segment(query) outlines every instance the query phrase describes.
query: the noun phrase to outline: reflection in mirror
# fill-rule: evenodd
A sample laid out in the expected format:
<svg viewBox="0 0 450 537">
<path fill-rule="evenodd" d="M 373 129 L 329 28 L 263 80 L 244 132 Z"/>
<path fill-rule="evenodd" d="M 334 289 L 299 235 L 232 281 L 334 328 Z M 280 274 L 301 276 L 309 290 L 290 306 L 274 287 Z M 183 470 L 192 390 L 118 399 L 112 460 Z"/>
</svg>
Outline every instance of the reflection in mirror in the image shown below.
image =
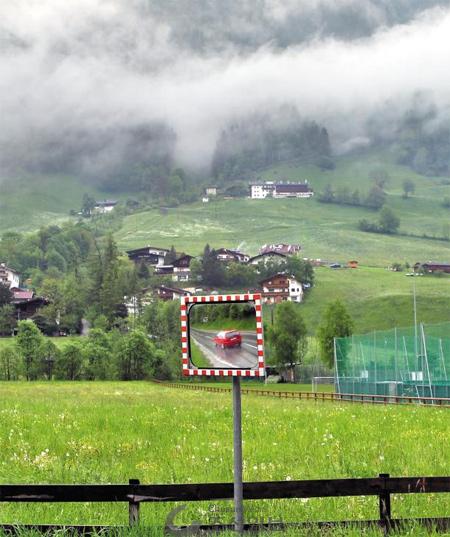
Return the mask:
<svg viewBox="0 0 450 537">
<path fill-rule="evenodd" d="M 192 365 L 198 368 L 243 369 L 256 369 L 258 365 L 256 322 L 256 315 L 254 302 L 248 300 L 247 302 L 215 303 L 204 304 L 198 303 L 190 305 L 188 316 L 190 358 Z"/>
</svg>

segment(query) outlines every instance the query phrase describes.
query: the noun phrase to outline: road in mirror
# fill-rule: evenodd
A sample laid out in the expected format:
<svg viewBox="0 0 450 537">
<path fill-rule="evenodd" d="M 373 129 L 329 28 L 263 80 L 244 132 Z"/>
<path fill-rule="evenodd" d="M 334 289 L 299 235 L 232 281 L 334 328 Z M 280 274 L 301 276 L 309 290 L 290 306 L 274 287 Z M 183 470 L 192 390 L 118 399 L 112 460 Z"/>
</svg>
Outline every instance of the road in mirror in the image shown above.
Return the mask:
<svg viewBox="0 0 450 537">
<path fill-rule="evenodd" d="M 257 369 L 258 364 L 255 305 L 253 301 L 238 303 L 222 303 L 194 304 L 190 307 L 188 316 L 189 330 L 189 342 L 191 363 L 198 368 L 245 369 Z"/>
</svg>

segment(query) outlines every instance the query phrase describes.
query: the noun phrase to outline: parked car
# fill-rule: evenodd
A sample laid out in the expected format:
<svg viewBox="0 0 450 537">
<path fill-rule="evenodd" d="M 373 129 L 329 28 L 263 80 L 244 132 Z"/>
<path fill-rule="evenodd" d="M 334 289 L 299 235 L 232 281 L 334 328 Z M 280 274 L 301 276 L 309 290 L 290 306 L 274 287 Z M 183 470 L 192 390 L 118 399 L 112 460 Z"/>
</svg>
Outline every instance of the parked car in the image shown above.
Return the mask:
<svg viewBox="0 0 450 537">
<path fill-rule="evenodd" d="M 235 330 L 228 330 L 226 331 L 221 331 L 215 336 L 214 341 L 216 345 L 223 348 L 240 347 L 242 342 L 242 338 L 240 333 Z"/>
</svg>

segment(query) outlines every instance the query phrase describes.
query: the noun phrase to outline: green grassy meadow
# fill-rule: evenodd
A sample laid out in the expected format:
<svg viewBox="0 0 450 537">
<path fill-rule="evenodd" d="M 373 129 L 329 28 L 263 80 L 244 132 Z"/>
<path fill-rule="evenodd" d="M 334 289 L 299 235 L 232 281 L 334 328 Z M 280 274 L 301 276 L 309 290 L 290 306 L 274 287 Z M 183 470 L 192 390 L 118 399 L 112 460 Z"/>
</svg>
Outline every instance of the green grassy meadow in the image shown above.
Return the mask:
<svg viewBox="0 0 450 537">
<path fill-rule="evenodd" d="M 242 388 L 248 389 L 272 391 L 277 392 L 312 392 L 312 384 L 293 384 L 287 383 L 265 384 L 258 380 L 250 381 L 242 380 L 241 383 Z M 232 387 L 230 382 L 226 380 L 206 380 L 195 379 L 195 381 L 188 381 L 191 383 L 198 383 L 206 387 L 217 387 L 231 390 Z M 334 384 L 319 384 L 317 387 L 317 392 L 334 392 Z"/>
<path fill-rule="evenodd" d="M 138 478 L 144 483 L 228 482 L 232 480 L 232 423 L 230 394 L 187 391 L 142 382 L 0 383 L 0 483 L 127 483 L 129 478 Z M 244 395 L 243 401 L 244 480 L 249 481 L 360 477 L 373 477 L 385 472 L 395 476 L 448 475 L 450 467 L 449 409 L 318 403 Z M 247 520 L 282 519 L 286 521 L 372 518 L 377 516 L 377 499 L 356 497 L 340 499 L 287 500 L 246 502 Z M 1 504 L 0 519 L 2 523 L 52 523 L 127 524 L 127 505 L 94 504 L 15 504 Z M 394 517 L 448 516 L 449 495 L 433 495 L 393 497 L 393 513 Z M 143 504 L 141 508 L 142 524 L 161 526 L 173 504 Z M 177 523 L 189 523 L 194 520 L 209 521 L 213 513 L 208 503 L 193 504 L 175 519 Z M 218 502 L 222 508 L 231 508 L 231 502 Z M 226 512 L 220 520 L 230 522 L 230 513 Z"/>
</svg>

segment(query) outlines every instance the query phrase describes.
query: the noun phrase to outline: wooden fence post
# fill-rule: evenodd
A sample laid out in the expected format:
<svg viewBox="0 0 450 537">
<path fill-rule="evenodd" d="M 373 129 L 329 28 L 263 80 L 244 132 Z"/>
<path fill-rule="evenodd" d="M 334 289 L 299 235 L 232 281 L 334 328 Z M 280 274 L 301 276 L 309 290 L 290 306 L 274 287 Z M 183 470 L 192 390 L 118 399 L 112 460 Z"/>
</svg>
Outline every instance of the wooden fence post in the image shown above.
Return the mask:
<svg viewBox="0 0 450 537">
<path fill-rule="evenodd" d="M 131 501 L 130 499 L 129 504 L 129 524 L 130 526 L 134 526 L 139 524 L 139 516 L 140 504 L 139 502 Z M 129 485 L 139 485 L 140 483 L 141 482 L 137 479 L 130 479 L 129 481 Z"/>
<path fill-rule="evenodd" d="M 390 528 L 391 524 L 391 501 L 390 494 L 388 490 L 386 490 L 386 481 L 390 476 L 390 474 L 379 474 L 379 478 L 383 480 L 383 492 L 380 493 L 379 498 L 379 502 L 380 522 L 384 530 L 385 534 L 389 533 Z"/>
</svg>

